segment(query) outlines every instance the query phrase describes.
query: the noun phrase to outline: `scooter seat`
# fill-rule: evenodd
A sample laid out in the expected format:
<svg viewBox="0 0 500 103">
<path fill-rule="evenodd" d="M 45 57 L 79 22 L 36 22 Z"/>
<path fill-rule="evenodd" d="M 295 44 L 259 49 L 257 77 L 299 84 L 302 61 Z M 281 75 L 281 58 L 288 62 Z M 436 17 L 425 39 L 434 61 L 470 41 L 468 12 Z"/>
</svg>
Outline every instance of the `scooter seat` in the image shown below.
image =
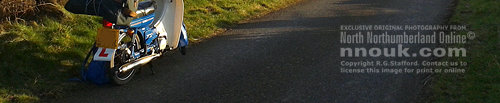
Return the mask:
<svg viewBox="0 0 500 103">
<path fill-rule="evenodd" d="M 141 2 L 138 4 L 138 8 L 136 12 L 137 16 L 136 18 L 140 18 L 147 15 L 155 13 L 154 12 L 154 2 L 152 1 L 143 1 L 145 2 Z"/>
</svg>

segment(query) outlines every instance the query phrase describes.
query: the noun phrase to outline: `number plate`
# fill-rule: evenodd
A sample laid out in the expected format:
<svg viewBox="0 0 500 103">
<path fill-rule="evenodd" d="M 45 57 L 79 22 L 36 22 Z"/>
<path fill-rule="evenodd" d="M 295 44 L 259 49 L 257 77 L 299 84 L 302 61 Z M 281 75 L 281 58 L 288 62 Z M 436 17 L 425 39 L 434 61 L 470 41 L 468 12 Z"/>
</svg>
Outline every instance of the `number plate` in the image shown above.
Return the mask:
<svg viewBox="0 0 500 103">
<path fill-rule="evenodd" d="M 105 28 L 101 28 L 100 30 L 99 28 L 96 38 L 96 46 L 98 47 L 114 49 L 117 49 L 118 46 L 119 30 L 115 29 Z"/>
</svg>

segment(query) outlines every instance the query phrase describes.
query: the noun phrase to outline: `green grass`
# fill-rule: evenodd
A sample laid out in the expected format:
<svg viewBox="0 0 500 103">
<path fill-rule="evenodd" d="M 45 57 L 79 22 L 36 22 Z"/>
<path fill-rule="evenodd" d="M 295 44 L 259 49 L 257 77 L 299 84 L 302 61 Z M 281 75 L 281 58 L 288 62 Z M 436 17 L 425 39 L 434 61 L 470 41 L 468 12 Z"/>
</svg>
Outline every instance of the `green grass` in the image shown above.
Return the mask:
<svg viewBox="0 0 500 103">
<path fill-rule="evenodd" d="M 35 102 L 42 98 L 54 98 L 61 97 L 66 91 L 78 88 L 78 84 L 66 82 L 68 79 L 79 75 L 80 66 L 86 54 L 91 47 L 96 35 L 96 30 L 101 27 L 100 21 L 103 18 L 92 16 L 70 14 L 63 9 L 65 17 L 61 18 L 42 16 L 34 21 L 26 21 L 18 23 L 8 22 L 0 25 L 0 79 L 0 103 L 5 102 Z M 188 29 L 188 33 L 192 41 L 210 37 L 239 22 L 271 12 L 295 3 L 301 0 L 185 0 L 185 22 Z"/>
<path fill-rule="evenodd" d="M 239 22 L 248 19 L 252 17 L 257 17 L 267 13 L 274 10 L 277 10 L 297 2 L 301 0 L 185 0 L 185 22 L 188 29 L 189 35 L 193 38 L 199 38 L 210 37 L 211 35 L 220 31 L 224 28 L 230 27 Z"/>
<path fill-rule="evenodd" d="M 450 24 L 467 24 L 471 31 L 474 31 L 478 37 L 474 40 L 470 41 L 468 45 L 467 58 L 446 58 L 446 60 L 457 60 L 469 62 L 468 68 L 466 73 L 457 75 L 458 74 L 442 74 L 437 76 L 431 87 L 434 94 L 433 98 L 434 102 L 461 102 L 484 103 L 484 102 L 491 103 L 496 103 L 500 102 L 500 53 L 499 49 L 500 45 L 499 39 L 500 31 L 500 1 L 496 0 L 459 0 L 454 13 L 450 20 Z"/>
<path fill-rule="evenodd" d="M 79 15 L 72 15 L 72 17 L 61 20 L 50 19 L 46 17 L 38 22 L 32 22 L 28 24 L 15 23 L 9 26 L 7 31 L 0 36 L 0 56 L 1 54 L 0 63 L 0 77 L 3 79 L 0 79 L 0 90 L 7 90 L 9 94 L 15 94 L 13 98 L 20 98 L 15 100 L 23 100 L 27 95 L 17 95 L 17 93 L 30 95 L 34 97 L 48 95 L 53 96 L 62 92 L 66 88 L 63 83 L 71 77 L 78 74 L 78 68 L 86 53 L 90 48 L 96 34 L 95 31 L 99 26 L 99 18 L 95 17 Z M 8 98 L 8 96 L 1 96 L 4 98 Z"/>
</svg>

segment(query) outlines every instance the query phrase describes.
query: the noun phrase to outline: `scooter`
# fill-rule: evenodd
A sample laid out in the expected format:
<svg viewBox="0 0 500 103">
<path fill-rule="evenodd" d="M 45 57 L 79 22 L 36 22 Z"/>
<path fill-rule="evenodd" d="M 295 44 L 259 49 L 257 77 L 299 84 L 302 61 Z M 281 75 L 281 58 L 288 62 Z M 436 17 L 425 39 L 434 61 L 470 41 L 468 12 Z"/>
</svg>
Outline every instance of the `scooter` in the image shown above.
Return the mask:
<svg viewBox="0 0 500 103">
<path fill-rule="evenodd" d="M 91 79 L 91 81 L 98 84 L 102 84 L 111 81 L 116 84 L 121 85 L 128 83 L 138 70 L 138 67 L 145 65 L 169 51 L 179 50 L 184 56 L 188 42 L 188 36 L 186 32 L 186 28 L 183 22 L 183 15 L 184 9 L 183 4 L 183 0 L 155 0 L 153 1 L 146 1 L 140 2 L 136 14 L 139 15 L 143 15 L 131 21 L 130 25 L 124 26 L 115 25 L 115 23 L 109 22 L 104 18 L 103 23 L 103 27 L 98 30 L 95 43 L 82 64 L 82 73 L 83 79 Z M 95 71 L 102 72 L 104 73 L 95 73 Z"/>
</svg>

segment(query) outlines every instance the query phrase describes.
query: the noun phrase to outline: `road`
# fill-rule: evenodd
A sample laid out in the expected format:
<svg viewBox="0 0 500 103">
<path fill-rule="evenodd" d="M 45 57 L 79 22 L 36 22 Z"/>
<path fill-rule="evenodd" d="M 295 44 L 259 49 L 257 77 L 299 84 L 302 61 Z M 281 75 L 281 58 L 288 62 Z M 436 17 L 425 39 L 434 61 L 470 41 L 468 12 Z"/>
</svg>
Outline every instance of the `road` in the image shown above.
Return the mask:
<svg viewBox="0 0 500 103">
<path fill-rule="evenodd" d="M 426 60 L 431 58 L 340 58 L 340 47 L 348 47 L 352 45 L 340 44 L 340 25 L 380 25 L 387 24 L 391 25 L 402 24 L 441 24 L 445 22 L 452 0 L 307 0 L 297 5 L 281 10 L 236 26 L 226 32 L 198 44 L 190 46 L 188 54 L 184 56 L 179 53 L 174 53 L 153 62 L 157 74 L 151 76 L 149 70 L 145 69 L 127 85 L 121 86 L 104 86 L 86 89 L 71 93 L 53 102 L 81 102 L 85 103 L 96 102 L 230 102 L 416 102 L 420 100 L 425 75 L 403 74 L 348 74 L 340 72 L 340 61 L 345 60 L 351 61 L 364 60 Z M 421 47 L 422 45 L 405 44 L 404 46 L 413 47 Z M 354 45 L 370 47 L 374 45 Z"/>
</svg>

